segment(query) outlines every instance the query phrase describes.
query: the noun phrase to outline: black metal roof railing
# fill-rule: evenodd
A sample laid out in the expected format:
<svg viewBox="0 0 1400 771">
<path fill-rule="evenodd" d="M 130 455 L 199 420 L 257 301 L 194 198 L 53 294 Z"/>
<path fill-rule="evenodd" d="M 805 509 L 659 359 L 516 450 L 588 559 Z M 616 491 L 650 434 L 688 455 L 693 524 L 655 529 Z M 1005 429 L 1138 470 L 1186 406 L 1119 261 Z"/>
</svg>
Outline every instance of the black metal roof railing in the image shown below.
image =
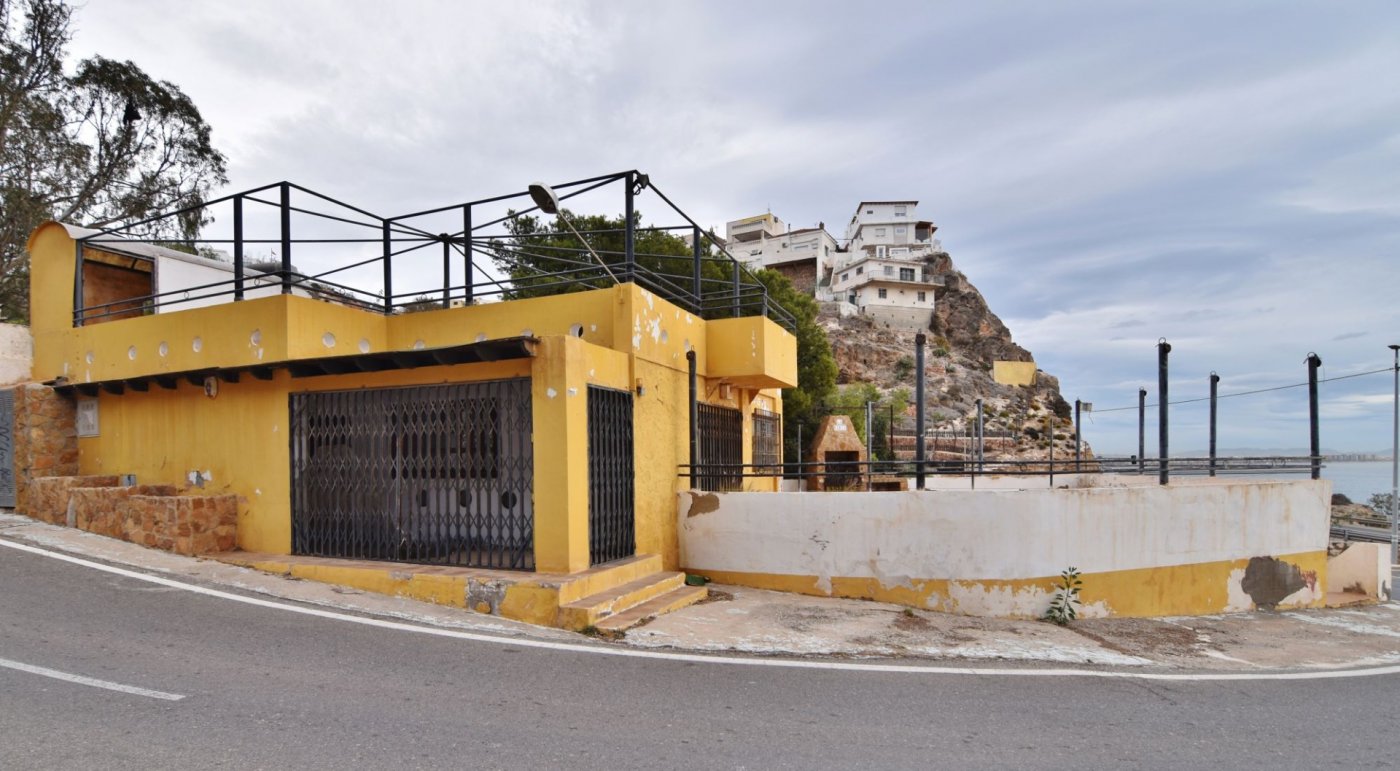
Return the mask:
<svg viewBox="0 0 1400 771">
<path fill-rule="evenodd" d="M 74 325 L 227 298 L 235 303 L 257 293 L 305 294 L 387 314 L 473 303 L 492 297 L 511 299 L 569 292 L 631 282 L 704 318 L 763 315 L 792 331 L 796 321 L 786 309 L 773 302 L 762 280 L 724 249 L 724 244 L 673 203 L 645 174 L 632 170 L 554 185 L 560 201 L 621 189 L 622 228 L 584 229 L 578 235 L 554 228 L 527 230 L 519 219 L 539 212 L 526 190 L 387 218 L 287 181 L 272 184 L 77 237 Z M 148 261 L 171 251 L 200 255 L 227 248 L 228 280 L 208 281 L 85 306 L 83 288 L 85 250 L 93 249 Z M 353 258 L 312 274 L 297 269 L 292 258 L 326 246 L 351 253 Z M 655 233 L 689 235 L 689 254 L 639 251 L 638 236 Z M 636 213 L 638 199 L 649 194 L 680 223 L 642 226 Z M 182 223 L 203 222 L 197 238 L 180 235 Z M 455 222 L 455 227 L 441 228 L 445 217 Z M 225 229 L 211 234 L 215 221 Z M 664 242 L 674 251 L 677 240 Z"/>
</svg>

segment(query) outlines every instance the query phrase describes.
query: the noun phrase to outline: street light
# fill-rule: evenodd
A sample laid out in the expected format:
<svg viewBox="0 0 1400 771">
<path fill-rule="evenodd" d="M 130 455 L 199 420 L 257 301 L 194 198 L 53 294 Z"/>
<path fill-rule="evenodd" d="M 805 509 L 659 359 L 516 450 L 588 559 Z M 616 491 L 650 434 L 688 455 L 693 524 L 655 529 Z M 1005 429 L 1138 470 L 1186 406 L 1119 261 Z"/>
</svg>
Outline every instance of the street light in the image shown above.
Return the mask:
<svg viewBox="0 0 1400 771">
<path fill-rule="evenodd" d="M 1394 358 L 1394 381 L 1392 467 L 1391 526 L 1391 565 L 1400 562 L 1400 343 L 1387 346 L 1392 350 Z"/>
<path fill-rule="evenodd" d="M 550 187 L 542 183 L 532 183 L 528 188 L 530 196 L 537 207 L 546 214 L 557 215 L 574 235 L 582 242 L 589 252 L 615 283 L 619 283 L 616 277 L 607 265 L 591 246 L 574 227 L 567 217 L 562 212 L 558 196 Z"/>
</svg>

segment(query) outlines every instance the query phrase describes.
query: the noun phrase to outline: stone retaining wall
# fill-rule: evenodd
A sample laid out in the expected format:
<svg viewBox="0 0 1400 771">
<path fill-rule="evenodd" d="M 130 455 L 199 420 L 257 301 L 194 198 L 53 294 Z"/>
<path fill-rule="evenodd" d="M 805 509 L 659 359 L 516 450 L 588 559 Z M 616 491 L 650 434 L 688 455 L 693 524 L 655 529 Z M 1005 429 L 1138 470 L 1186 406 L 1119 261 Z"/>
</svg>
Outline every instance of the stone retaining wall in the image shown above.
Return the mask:
<svg viewBox="0 0 1400 771">
<path fill-rule="evenodd" d="M 41 478 L 32 481 L 29 507 L 24 513 L 41 521 L 78 528 L 93 533 L 190 556 L 232 550 L 236 540 L 237 496 L 231 494 L 208 496 L 178 494 L 174 486 L 156 485 L 119 486 L 117 476 L 73 476 Z"/>
<path fill-rule="evenodd" d="M 76 408 L 74 401 L 55 392 L 52 388 L 36 384 L 25 384 L 14 388 L 14 465 L 16 492 L 16 510 L 26 514 L 33 507 L 29 499 L 32 482 L 39 478 L 77 475 L 78 471 L 78 449 L 75 424 Z"/>
</svg>

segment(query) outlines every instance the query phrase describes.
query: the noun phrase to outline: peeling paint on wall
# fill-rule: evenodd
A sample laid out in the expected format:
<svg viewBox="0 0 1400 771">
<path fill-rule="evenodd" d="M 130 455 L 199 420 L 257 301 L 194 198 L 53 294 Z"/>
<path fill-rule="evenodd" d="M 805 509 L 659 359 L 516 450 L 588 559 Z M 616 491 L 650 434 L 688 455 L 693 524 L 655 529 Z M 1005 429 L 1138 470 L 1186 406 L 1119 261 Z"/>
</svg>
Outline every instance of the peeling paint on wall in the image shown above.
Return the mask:
<svg viewBox="0 0 1400 771">
<path fill-rule="evenodd" d="M 1254 604 L 1261 609 L 1273 609 L 1301 590 L 1315 590 L 1317 579 L 1315 572 L 1302 570 L 1297 566 L 1273 557 L 1255 557 L 1250 559 L 1242 577 L 1240 585 L 1242 590 L 1249 595 Z"/>
<path fill-rule="evenodd" d="M 688 491 L 691 501 L 686 516 L 690 517 L 715 512 L 719 507 L 719 501 L 718 496 L 714 493 L 704 493 L 693 491 Z"/>
</svg>

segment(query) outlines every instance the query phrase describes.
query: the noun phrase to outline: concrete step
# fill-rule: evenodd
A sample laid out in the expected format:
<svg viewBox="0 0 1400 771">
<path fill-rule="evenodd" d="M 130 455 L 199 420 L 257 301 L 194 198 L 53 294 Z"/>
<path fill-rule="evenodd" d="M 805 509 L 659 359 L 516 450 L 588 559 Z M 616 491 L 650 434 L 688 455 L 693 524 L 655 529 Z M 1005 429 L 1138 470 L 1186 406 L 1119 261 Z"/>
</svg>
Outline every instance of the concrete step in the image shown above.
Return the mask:
<svg viewBox="0 0 1400 771">
<path fill-rule="evenodd" d="M 610 632 L 621 632 L 645 620 L 698 602 L 708 596 L 708 590 L 702 586 L 690 586 L 682 584 L 679 588 L 674 589 L 621 612 L 600 620 L 595 625 L 598 630 Z"/>
<path fill-rule="evenodd" d="M 684 585 L 685 573 L 670 571 L 650 574 L 560 606 L 559 627 L 576 630 L 596 625 L 602 620 L 641 604 Z"/>
</svg>

